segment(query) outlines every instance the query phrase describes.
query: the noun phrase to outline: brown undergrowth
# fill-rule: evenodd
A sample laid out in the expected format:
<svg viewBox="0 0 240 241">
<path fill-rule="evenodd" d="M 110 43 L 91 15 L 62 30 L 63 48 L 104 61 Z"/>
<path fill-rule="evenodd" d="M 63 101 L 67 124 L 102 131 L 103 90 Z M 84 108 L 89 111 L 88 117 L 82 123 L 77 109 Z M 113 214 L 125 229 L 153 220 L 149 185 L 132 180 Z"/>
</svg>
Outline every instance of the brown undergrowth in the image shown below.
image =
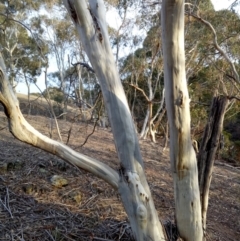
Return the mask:
<svg viewBox="0 0 240 241">
<path fill-rule="evenodd" d="M 3 112 L 0 112 L 0 217 L 0 240 L 35 240 L 40 241 L 49 240 L 103 240 L 133 240 L 130 226 L 119 197 L 118 193 L 103 181 L 84 171 L 64 163 L 59 158 L 16 140 L 9 132 L 7 128 L 7 122 Z M 240 240 L 240 167 L 233 167 L 227 163 L 217 161 L 214 170 L 210 198 L 208 218 L 208 240 L 223 240 L 235 241 Z M 152 144 L 148 141 L 140 141 L 141 147 L 145 162 L 145 168 L 157 211 L 168 229 L 174 221 L 174 208 L 172 180 L 171 176 L 168 149 L 164 152 L 160 144 Z M 67 140 L 70 126 L 72 130 L 68 145 L 76 150 L 107 163 L 117 171 L 119 165 L 111 131 L 97 128 L 86 144 L 80 148 L 88 134 L 92 132 L 93 124 L 64 122 L 60 120 L 59 124 L 63 137 L 63 141 Z M 49 135 L 49 119 L 41 116 L 30 116 L 26 119 L 37 129 L 44 134 Z M 52 186 L 51 179 L 55 175 L 59 175 L 66 179 L 68 184 L 60 188 Z M 55 129 L 53 139 L 58 137 Z"/>
</svg>

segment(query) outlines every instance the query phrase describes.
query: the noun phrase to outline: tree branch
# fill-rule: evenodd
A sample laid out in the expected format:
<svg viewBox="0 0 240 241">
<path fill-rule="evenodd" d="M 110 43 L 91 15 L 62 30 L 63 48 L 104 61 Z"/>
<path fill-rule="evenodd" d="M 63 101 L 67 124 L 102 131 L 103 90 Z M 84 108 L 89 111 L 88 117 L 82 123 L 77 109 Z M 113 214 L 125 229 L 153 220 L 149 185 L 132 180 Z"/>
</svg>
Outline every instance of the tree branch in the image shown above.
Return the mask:
<svg viewBox="0 0 240 241">
<path fill-rule="evenodd" d="M 73 150 L 67 146 L 63 144 L 49 138 L 41 134 L 28 123 L 23 116 L 20 110 L 18 101 L 12 90 L 7 78 L 5 64 L 0 53 L 0 101 L 4 107 L 6 116 L 8 117 L 9 127 L 10 132 L 19 140 L 32 145 L 55 155 L 61 158 L 74 166 L 81 168 L 99 177 L 104 180 L 117 190 L 118 186 L 119 176 L 117 172 L 108 166 L 101 162 L 97 160 L 84 155 Z"/>
<path fill-rule="evenodd" d="M 205 20 L 199 16 L 193 14 L 189 14 L 193 17 L 205 24 L 212 32 L 213 36 L 213 40 L 214 46 L 225 59 L 229 64 L 234 74 L 235 80 L 235 81 L 239 83 L 240 81 L 239 76 L 236 69 L 234 64 L 227 55 L 218 44 L 217 35 L 215 30 L 211 23 L 206 20 Z"/>
<path fill-rule="evenodd" d="M 133 84 L 128 84 L 131 86 L 141 92 L 149 104 L 151 101 L 146 94 L 144 90 Z"/>
<path fill-rule="evenodd" d="M 84 67 L 90 72 L 95 73 L 95 72 L 92 67 L 89 66 L 89 64 L 81 62 L 76 62 L 78 63 L 70 63 L 74 66 L 80 65 Z"/>
</svg>

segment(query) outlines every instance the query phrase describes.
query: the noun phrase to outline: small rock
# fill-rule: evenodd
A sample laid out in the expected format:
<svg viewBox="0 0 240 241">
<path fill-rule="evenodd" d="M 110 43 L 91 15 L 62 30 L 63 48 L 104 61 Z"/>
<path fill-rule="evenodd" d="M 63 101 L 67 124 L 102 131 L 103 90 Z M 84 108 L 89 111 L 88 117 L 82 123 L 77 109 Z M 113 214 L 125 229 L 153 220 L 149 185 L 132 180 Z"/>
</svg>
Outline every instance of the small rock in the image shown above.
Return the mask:
<svg viewBox="0 0 240 241">
<path fill-rule="evenodd" d="M 18 160 L 11 160 L 13 161 L 9 161 L 7 164 L 7 171 L 18 170 L 23 169 L 21 168 L 25 165 L 24 164 L 22 161 Z"/>
<path fill-rule="evenodd" d="M 0 173 L 4 173 L 7 172 L 8 168 L 8 163 L 4 162 L 2 163 L 1 161 L 0 166 Z"/>
<path fill-rule="evenodd" d="M 96 181 L 92 181 L 91 184 L 92 189 L 93 188 L 97 188 L 98 186 L 97 182 Z"/>
<path fill-rule="evenodd" d="M 83 196 L 82 192 L 77 190 L 73 190 L 75 191 L 71 191 L 64 194 L 65 193 L 60 191 L 59 193 L 59 197 L 60 195 L 62 199 L 63 197 L 63 200 L 68 201 L 72 201 L 78 204 L 80 204 L 82 202 Z"/>
<path fill-rule="evenodd" d="M 57 165 L 58 169 L 61 171 L 65 172 L 67 170 L 67 166 L 66 162 L 62 161 L 61 162 L 59 161 Z"/>
<path fill-rule="evenodd" d="M 82 200 L 82 193 L 78 191 L 73 191 L 75 192 L 71 192 L 69 196 L 70 198 L 78 204 L 80 204 Z"/>
<path fill-rule="evenodd" d="M 105 190 L 103 188 L 99 187 L 97 187 L 97 191 L 99 194 L 104 192 Z"/>
<path fill-rule="evenodd" d="M 22 161 L 18 160 L 17 159 L 14 163 L 13 161 L 14 169 L 16 170 L 20 170 L 23 166 L 24 165 Z"/>
<path fill-rule="evenodd" d="M 41 168 L 38 170 L 42 173 L 48 173 L 48 172 L 45 168 Z"/>
<path fill-rule="evenodd" d="M 91 183 L 91 187 L 97 190 L 98 193 L 103 193 L 105 191 L 101 186 L 100 187 L 96 181 L 94 181 Z"/>
<path fill-rule="evenodd" d="M 23 191 L 28 194 L 33 194 L 35 191 L 36 187 L 31 183 L 26 183 L 28 184 L 24 184 L 22 187 Z"/>
<path fill-rule="evenodd" d="M 68 185 L 68 181 L 64 178 L 63 177 L 58 175 L 54 175 L 53 177 L 52 175 L 51 181 L 50 179 L 52 185 L 56 187 L 60 188 L 64 186 L 67 186 Z"/>
</svg>

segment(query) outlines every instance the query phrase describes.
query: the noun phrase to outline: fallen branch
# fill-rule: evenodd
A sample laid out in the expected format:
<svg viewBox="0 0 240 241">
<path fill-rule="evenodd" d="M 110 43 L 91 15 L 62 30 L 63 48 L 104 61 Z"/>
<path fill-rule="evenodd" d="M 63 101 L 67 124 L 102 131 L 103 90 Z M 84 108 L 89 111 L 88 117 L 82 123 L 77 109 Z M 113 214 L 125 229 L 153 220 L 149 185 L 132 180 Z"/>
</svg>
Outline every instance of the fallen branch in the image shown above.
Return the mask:
<svg viewBox="0 0 240 241">
<path fill-rule="evenodd" d="M 0 202 L 7 211 L 12 219 L 13 217 L 9 203 L 9 192 L 7 187 L 6 189 L 6 194 L 4 202 L 0 197 Z"/>
<path fill-rule="evenodd" d="M 235 167 L 231 165 L 225 163 L 219 162 L 215 162 L 216 165 L 224 166 L 232 168 L 238 170 L 240 169 L 240 167 Z"/>
</svg>

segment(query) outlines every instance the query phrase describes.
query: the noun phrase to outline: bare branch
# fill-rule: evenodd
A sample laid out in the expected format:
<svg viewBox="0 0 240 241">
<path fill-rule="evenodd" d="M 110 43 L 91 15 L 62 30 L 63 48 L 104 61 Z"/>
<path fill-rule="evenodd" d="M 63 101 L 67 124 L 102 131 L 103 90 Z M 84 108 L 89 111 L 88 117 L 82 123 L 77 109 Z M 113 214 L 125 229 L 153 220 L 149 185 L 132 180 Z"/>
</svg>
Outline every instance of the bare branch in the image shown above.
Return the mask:
<svg viewBox="0 0 240 241">
<path fill-rule="evenodd" d="M 142 93 L 145 98 L 149 104 L 151 101 L 146 94 L 144 90 L 133 84 L 128 84 L 133 87 Z"/>
<path fill-rule="evenodd" d="M 95 73 L 95 72 L 92 67 L 89 66 L 89 64 L 82 62 L 79 62 L 75 63 L 70 63 L 74 66 L 80 65 L 84 67 L 90 72 Z"/>
<path fill-rule="evenodd" d="M 195 18 L 205 24 L 212 32 L 213 36 L 213 40 L 214 46 L 225 59 L 229 64 L 231 68 L 234 73 L 235 81 L 239 83 L 240 81 L 239 76 L 236 69 L 234 64 L 231 60 L 219 45 L 218 43 L 216 31 L 215 30 L 211 23 L 206 20 L 205 20 L 199 16 L 192 14 L 190 15 Z"/>
</svg>

